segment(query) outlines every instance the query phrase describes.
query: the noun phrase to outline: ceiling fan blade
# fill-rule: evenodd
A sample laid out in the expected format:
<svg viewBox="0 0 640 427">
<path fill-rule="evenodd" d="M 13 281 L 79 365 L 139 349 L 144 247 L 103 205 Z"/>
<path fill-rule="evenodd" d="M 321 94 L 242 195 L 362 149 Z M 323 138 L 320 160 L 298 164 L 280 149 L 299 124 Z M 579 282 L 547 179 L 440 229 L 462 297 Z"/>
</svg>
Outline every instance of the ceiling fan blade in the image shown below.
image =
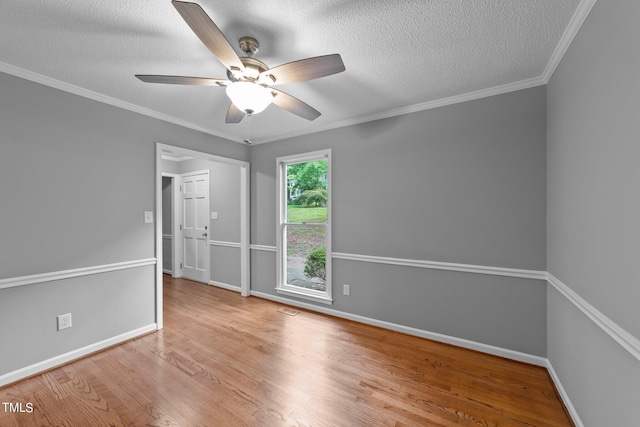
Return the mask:
<svg viewBox="0 0 640 427">
<path fill-rule="evenodd" d="M 225 86 L 231 82 L 227 79 L 207 78 L 197 77 L 177 76 L 155 75 L 134 75 L 143 82 L 152 83 L 174 84 L 183 85 L 210 86 Z"/>
<path fill-rule="evenodd" d="M 244 112 L 239 109 L 232 103 L 229 108 L 226 114 L 225 121 L 225 123 L 239 123 L 243 118 L 245 114 L 245 112 Z"/>
<path fill-rule="evenodd" d="M 173 0 L 172 3 L 188 25 L 204 44 L 218 59 L 226 68 L 232 71 L 236 70 L 240 71 L 244 71 L 244 66 L 236 53 L 224 35 L 202 8 L 198 4 Z"/>
<path fill-rule="evenodd" d="M 261 73 L 259 77 L 259 81 L 266 84 L 273 85 L 305 81 L 327 76 L 341 72 L 345 70 L 344 64 L 339 54 L 334 54 L 303 59 L 288 63 L 272 68 Z"/>
<path fill-rule="evenodd" d="M 294 114 L 311 121 L 314 120 L 321 115 L 321 113 L 305 103 L 294 97 L 281 91 L 271 88 L 272 92 L 274 93 L 273 104 L 274 104 Z"/>
</svg>

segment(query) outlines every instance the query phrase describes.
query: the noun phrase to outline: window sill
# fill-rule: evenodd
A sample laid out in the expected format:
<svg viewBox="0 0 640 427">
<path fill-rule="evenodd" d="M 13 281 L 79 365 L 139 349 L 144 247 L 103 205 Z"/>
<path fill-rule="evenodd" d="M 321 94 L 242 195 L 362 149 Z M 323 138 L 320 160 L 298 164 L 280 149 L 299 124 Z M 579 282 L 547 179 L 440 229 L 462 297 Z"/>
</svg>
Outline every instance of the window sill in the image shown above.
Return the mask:
<svg viewBox="0 0 640 427">
<path fill-rule="evenodd" d="M 275 290 L 279 294 L 285 295 L 308 300 L 321 303 L 323 304 L 332 305 L 334 299 L 328 298 L 330 297 L 322 296 L 312 295 L 306 292 L 277 287 Z"/>
</svg>

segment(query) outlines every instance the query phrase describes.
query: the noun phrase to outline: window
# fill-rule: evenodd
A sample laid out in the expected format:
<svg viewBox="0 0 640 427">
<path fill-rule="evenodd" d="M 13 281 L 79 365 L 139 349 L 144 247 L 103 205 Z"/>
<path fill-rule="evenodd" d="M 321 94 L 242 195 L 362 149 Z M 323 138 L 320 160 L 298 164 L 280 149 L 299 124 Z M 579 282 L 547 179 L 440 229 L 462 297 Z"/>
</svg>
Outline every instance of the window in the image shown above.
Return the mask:
<svg viewBox="0 0 640 427">
<path fill-rule="evenodd" d="M 278 178 L 278 196 L 277 211 L 278 225 L 277 248 L 278 266 L 276 292 L 321 302 L 331 304 L 331 194 L 330 149 L 297 155 L 277 158 Z"/>
</svg>

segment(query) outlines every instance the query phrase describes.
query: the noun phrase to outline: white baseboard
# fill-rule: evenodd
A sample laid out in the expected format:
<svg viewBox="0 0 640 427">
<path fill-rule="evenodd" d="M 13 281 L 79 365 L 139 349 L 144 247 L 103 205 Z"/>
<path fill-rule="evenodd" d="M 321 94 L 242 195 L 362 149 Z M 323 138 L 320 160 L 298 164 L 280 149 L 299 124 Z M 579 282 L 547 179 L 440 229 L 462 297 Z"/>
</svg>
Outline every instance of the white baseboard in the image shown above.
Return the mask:
<svg viewBox="0 0 640 427">
<path fill-rule="evenodd" d="M 233 291 L 237 292 L 241 292 L 241 290 L 240 286 L 237 286 L 221 282 L 210 280 L 208 284 L 214 286 Z"/>
<path fill-rule="evenodd" d="M 156 330 L 158 326 L 154 323 L 107 339 L 63 354 L 34 364 L 0 376 L 0 387 L 26 378 L 43 372 L 96 352 Z"/>
<path fill-rule="evenodd" d="M 546 367 L 557 390 L 564 404 L 576 427 L 585 427 L 581 420 L 569 397 L 551 363 L 547 358 Z"/>
<path fill-rule="evenodd" d="M 541 356 L 537 356 L 463 339 L 406 326 L 358 315 L 316 305 L 293 300 L 257 291 L 251 291 L 251 295 L 281 303 L 306 309 L 337 317 L 342 318 L 407 334 L 478 351 L 538 366 L 547 367 L 547 359 Z"/>
<path fill-rule="evenodd" d="M 395 331 L 415 336 L 449 344 L 497 356 L 546 368 L 566 408 L 576 427 L 585 427 L 580 418 L 551 363 L 547 358 L 528 354 L 485 344 L 405 326 L 344 312 L 337 310 L 293 300 L 257 291 L 251 291 L 251 295 L 269 300 L 318 312 L 325 314 Z"/>
</svg>

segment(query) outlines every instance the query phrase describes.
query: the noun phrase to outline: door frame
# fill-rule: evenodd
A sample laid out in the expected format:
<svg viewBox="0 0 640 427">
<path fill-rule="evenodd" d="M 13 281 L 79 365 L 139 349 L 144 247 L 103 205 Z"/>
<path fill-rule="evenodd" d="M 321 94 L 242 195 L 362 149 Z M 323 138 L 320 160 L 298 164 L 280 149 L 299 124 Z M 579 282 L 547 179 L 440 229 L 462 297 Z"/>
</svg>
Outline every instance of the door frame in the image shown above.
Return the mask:
<svg viewBox="0 0 640 427">
<path fill-rule="evenodd" d="M 187 156 L 239 166 L 240 174 L 240 198 L 241 202 L 240 217 L 240 240 L 241 262 L 240 285 L 241 295 L 246 297 L 250 295 L 250 166 L 250 162 L 215 155 L 189 149 L 156 142 L 155 201 L 156 218 L 155 241 L 156 271 L 156 291 L 155 295 L 156 315 L 156 322 L 158 330 L 163 328 L 163 282 L 162 247 L 162 152 L 176 156 Z"/>
</svg>

